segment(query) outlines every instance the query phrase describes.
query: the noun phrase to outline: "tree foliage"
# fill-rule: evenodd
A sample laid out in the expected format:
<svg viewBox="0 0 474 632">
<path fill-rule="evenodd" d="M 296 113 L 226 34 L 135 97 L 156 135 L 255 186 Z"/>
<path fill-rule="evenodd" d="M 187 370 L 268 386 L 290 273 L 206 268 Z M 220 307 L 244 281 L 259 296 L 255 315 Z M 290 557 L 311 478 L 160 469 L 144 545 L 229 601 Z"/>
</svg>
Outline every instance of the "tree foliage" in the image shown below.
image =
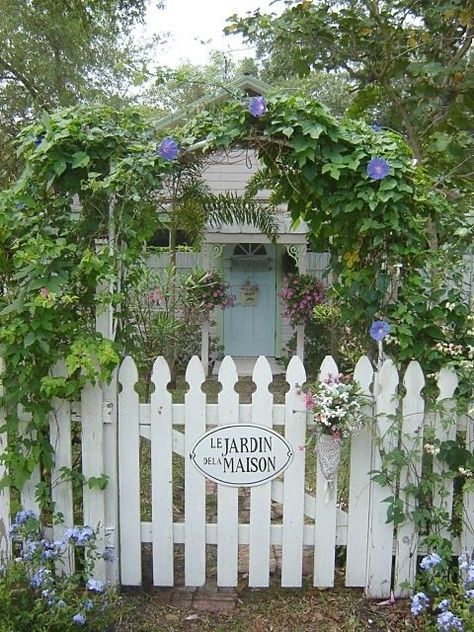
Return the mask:
<svg viewBox="0 0 474 632">
<path fill-rule="evenodd" d="M 44 110 L 51 111 L 55 108 L 98 100 L 119 103 L 123 101 L 127 91 L 141 71 L 151 51 L 133 44 L 131 29 L 144 18 L 147 0 L 106 0 L 101 2 L 76 0 L 57 2 L 53 0 L 0 0 L 0 143 L 0 182 L 5 183 L 18 169 L 12 141 L 24 124 L 33 120 Z"/>
<path fill-rule="evenodd" d="M 452 197 L 472 189 L 474 168 L 472 129 L 473 125 L 474 79 L 472 44 L 474 30 L 474 6 L 472 0 L 442 0 L 437 2 L 397 0 L 302 0 L 288 3 L 287 9 L 279 16 L 262 14 L 259 10 L 244 18 L 233 17 L 227 31 L 242 33 L 248 41 L 256 44 L 261 58 L 274 76 L 308 75 L 317 70 L 346 73 L 357 92 L 349 112 L 354 116 L 372 118 L 405 134 L 417 160 L 423 161 L 434 176 L 435 187 L 457 191 Z"/>
</svg>

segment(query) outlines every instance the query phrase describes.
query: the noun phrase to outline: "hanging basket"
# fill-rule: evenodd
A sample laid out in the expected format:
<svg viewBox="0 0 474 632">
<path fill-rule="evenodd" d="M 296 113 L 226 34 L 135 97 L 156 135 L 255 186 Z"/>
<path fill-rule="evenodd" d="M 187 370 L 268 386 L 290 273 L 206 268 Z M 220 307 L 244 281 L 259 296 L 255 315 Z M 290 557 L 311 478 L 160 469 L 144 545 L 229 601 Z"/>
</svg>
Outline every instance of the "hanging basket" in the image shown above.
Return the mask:
<svg viewBox="0 0 474 632">
<path fill-rule="evenodd" d="M 321 469 L 326 479 L 328 486 L 333 487 L 336 481 L 339 468 L 341 453 L 341 440 L 332 436 L 324 434 L 320 434 L 316 443 L 316 451 Z"/>
</svg>

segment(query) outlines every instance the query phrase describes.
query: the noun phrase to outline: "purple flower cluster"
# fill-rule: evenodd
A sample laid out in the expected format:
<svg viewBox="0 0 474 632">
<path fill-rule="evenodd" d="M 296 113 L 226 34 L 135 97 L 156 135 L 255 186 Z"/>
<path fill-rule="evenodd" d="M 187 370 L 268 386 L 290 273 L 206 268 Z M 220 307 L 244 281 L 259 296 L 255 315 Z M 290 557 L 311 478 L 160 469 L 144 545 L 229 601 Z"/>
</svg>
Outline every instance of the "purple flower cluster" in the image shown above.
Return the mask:
<svg viewBox="0 0 474 632">
<path fill-rule="evenodd" d="M 430 600 L 425 593 L 419 592 L 412 596 L 411 605 L 411 611 L 414 616 L 417 616 L 425 610 L 426 610 L 429 604 Z"/>
<path fill-rule="evenodd" d="M 324 285 L 321 281 L 312 275 L 308 274 L 299 275 L 293 274 L 289 274 L 284 281 L 286 286 L 278 293 L 284 304 L 284 315 L 289 318 L 292 325 L 307 324 L 312 321 L 314 308 L 323 302 L 325 295 Z"/>
<path fill-rule="evenodd" d="M 463 631 L 464 627 L 462 621 L 450 611 L 447 610 L 438 615 L 436 623 L 438 632 L 448 632 L 456 630 Z"/>
<path fill-rule="evenodd" d="M 64 534 L 64 540 L 75 544 L 79 546 L 85 546 L 94 537 L 94 532 L 92 528 L 88 526 L 85 526 L 81 528 L 75 527 L 67 529 Z"/>
<path fill-rule="evenodd" d="M 439 564 L 442 560 L 442 559 L 439 554 L 435 553 L 433 553 L 424 557 L 421 562 L 420 565 L 421 568 L 426 571 L 430 570 Z"/>
</svg>

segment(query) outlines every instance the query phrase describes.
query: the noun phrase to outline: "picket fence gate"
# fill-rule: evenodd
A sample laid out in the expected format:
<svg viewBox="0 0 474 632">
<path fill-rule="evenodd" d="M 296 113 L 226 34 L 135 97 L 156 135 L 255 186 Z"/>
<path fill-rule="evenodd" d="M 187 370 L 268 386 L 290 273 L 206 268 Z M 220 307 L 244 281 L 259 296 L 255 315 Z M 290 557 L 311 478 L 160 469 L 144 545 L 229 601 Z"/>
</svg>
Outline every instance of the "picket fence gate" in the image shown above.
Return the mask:
<svg viewBox="0 0 474 632">
<path fill-rule="evenodd" d="M 237 586 L 240 547 L 248 547 L 248 582 L 251 587 L 267 587 L 270 582 L 270 547 L 281 546 L 281 586 L 301 587 L 303 550 L 310 547 L 314 553 L 313 583 L 317 588 L 334 586 L 336 546 L 346 546 L 345 585 L 364 588 L 370 597 L 389 597 L 392 586 L 397 596 L 405 595 L 404 585 L 414 580 L 421 545 L 415 524 L 408 518 L 398 529 L 386 521 L 388 489 L 371 480 L 369 472 L 381 466 L 381 449 L 389 451 L 400 442 L 411 452 L 412 467 L 402 469 L 399 482 L 400 496 L 408 515 L 411 501 L 404 490 L 421 475 L 423 452 L 423 428 L 430 424 L 438 440 L 456 439 L 456 433 L 462 433 L 470 450 L 474 447 L 473 419 L 463 418 L 452 424 L 443 423 L 443 418 L 454 414 L 454 394 L 458 381 L 452 369 L 442 369 L 438 378 L 438 413 L 427 414 L 423 397 L 424 377 L 418 361 L 410 363 L 401 383 L 393 361 L 387 359 L 375 373 L 369 358 L 363 356 L 355 366 L 354 377 L 366 394 L 373 393 L 373 405 L 365 411 L 373 416 L 373 424 L 354 436 L 351 443 L 348 511 L 337 506 L 337 489 L 328 485 L 316 458 L 315 496 L 305 490 L 305 473 L 307 425 L 312 423 L 306 414 L 301 387 L 307 378 L 302 362 L 294 356 L 285 373 L 289 387 L 284 404 L 275 404 L 268 388 L 273 379 L 269 363 L 263 356 L 257 360 L 252 377 L 256 387 L 249 404 L 239 404 L 239 394 L 233 389 L 239 377 L 232 357 L 224 358 L 217 377 L 222 387 L 216 404 L 208 404 L 202 386 L 206 378 L 200 359 L 192 357 L 186 372 L 187 391 L 184 404 L 173 403 L 167 387 L 170 380 L 169 366 L 161 356 L 155 362 L 151 379 L 152 391 L 149 403 L 141 403 L 135 388 L 139 378 L 136 365 L 130 356 L 124 360 L 114 381 L 109 385 L 86 385 L 79 406 L 54 400 L 50 426 L 51 441 L 55 451 L 52 494 L 56 512 L 61 512 L 65 522 L 52 528 L 55 539 L 73 524 L 72 484 L 61 476 L 61 467 L 72 467 L 71 424 L 75 417 L 81 420 L 82 472 L 87 478 L 107 474 L 110 480 L 105 490 L 83 486 L 83 523 L 98 528 L 98 548 L 113 547 L 118 559 L 110 565 L 100 559 L 94 573 L 97 578 L 136 587 L 142 583 L 142 544 L 152 545 L 153 583 L 157 586 L 175 585 L 175 545 L 184 545 L 184 584 L 197 587 L 214 578 L 221 587 Z M 206 479 L 188 458 L 195 441 L 212 427 L 242 423 L 271 427 L 283 435 L 294 451 L 291 463 L 280 477 L 250 489 L 250 521 L 239 522 L 239 489 L 217 484 L 217 520 L 206 523 Z M 151 521 L 141 520 L 140 455 L 141 437 L 151 442 Z M 465 491 L 463 501 L 463 529 L 456 549 L 474 549 L 474 493 Z M 174 519 L 173 482 L 176 454 L 184 460 L 184 520 Z M 0 489 L 0 557 L 11 553 L 7 536 L 10 517 L 9 489 Z M 453 482 L 446 479 L 434 496 L 433 505 L 452 513 Z M 37 510 L 33 489 L 40 477 L 38 469 L 22 491 L 22 507 Z M 212 579 L 206 566 L 207 545 L 217 545 L 217 576 Z M 328 355 L 320 367 L 320 379 L 339 374 L 334 360 Z M 283 505 L 282 521 L 272 521 L 272 502 Z M 402 417 L 400 434 L 388 432 L 398 411 Z M 0 436 L 0 451 L 6 447 L 6 435 Z M 55 375 L 65 373 L 63 365 L 54 368 Z M 441 464 L 434 459 L 433 468 L 441 474 Z M 403 384 L 403 398 L 396 397 Z"/>
</svg>

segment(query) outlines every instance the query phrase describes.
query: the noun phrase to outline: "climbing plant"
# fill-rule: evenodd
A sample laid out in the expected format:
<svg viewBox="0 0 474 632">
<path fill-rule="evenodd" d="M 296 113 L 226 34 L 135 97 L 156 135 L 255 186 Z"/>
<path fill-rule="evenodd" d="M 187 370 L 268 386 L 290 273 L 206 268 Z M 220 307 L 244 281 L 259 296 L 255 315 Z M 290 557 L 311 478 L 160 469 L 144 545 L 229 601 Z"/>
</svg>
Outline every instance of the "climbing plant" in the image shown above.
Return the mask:
<svg viewBox="0 0 474 632">
<path fill-rule="evenodd" d="M 264 186 L 273 190 L 271 204 L 286 202 L 294 221 L 306 220 L 314 247 L 330 249 L 343 318 L 361 332 L 375 315 L 390 319 L 399 359 L 403 361 L 415 354 L 435 369 L 446 357 L 436 346 L 446 328 L 454 338 L 467 331 L 467 306 L 450 286 L 457 258 L 463 252 L 464 218 L 453 215 L 443 195 L 433 193 L 429 176 L 413 162 L 412 152 L 403 138 L 393 132 L 375 131 L 363 123 L 340 123 L 320 104 L 300 96 L 274 97 L 266 101 L 261 97 L 226 102 L 201 113 L 165 139 L 158 139 L 150 121 L 135 109 L 114 110 L 104 106 L 71 108 L 47 116 L 21 133 L 17 150 L 26 167 L 15 186 L 0 195 L 0 272 L 3 294 L 0 299 L 0 354 L 5 361 L 3 405 L 7 412 L 6 430 L 9 434 L 9 448 L 3 457 L 8 473 L 3 483 L 21 487 L 39 461 L 49 466 L 52 457 L 46 434 L 51 397 L 76 397 L 85 380 L 107 379 L 123 348 L 120 332 L 121 315 L 127 307 L 125 296 L 135 265 L 142 262 L 147 241 L 161 222 L 156 210 L 158 196 L 167 194 L 163 184 L 194 160 L 234 145 L 258 150 L 263 167 L 250 184 L 246 200 Z M 95 331 L 95 313 L 108 304 L 114 307 L 113 340 L 106 340 Z M 67 375 L 55 378 L 50 370 L 61 356 L 65 358 Z M 19 404 L 31 417 L 20 437 L 17 412 Z M 427 224 L 436 228 L 439 247 L 433 250 L 427 235 Z M 70 208 L 76 195 L 81 207 Z M 413 296 L 423 297 L 413 305 Z"/>
</svg>

